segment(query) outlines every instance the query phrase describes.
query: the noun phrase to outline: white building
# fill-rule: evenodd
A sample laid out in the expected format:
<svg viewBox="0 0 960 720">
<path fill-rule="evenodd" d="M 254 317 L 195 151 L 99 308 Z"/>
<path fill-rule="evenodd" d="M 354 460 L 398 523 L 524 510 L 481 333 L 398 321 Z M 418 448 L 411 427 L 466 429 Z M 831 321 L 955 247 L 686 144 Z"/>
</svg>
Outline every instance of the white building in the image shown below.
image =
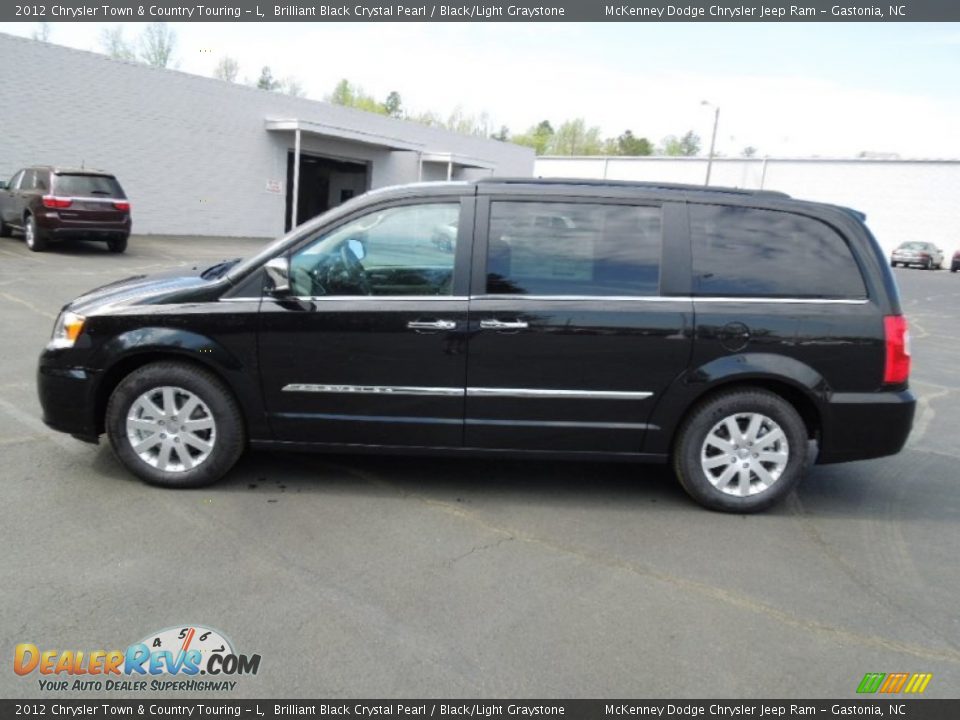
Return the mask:
<svg viewBox="0 0 960 720">
<path fill-rule="evenodd" d="M 283 233 L 294 213 L 300 223 L 367 189 L 422 180 L 473 179 L 493 174 L 530 176 L 533 166 L 533 150 L 519 146 L 222 81 L 110 58 L 101 55 L 0 33 L 0 86 L 3 90 L 0 130 L 0 177 L 7 178 L 23 166 L 44 165 L 97 168 L 115 173 L 131 200 L 134 233 L 270 237 Z"/>
<path fill-rule="evenodd" d="M 887 251 L 905 240 L 932 241 L 949 254 L 960 247 L 960 160 L 733 158 L 714 158 L 710 184 L 744 188 L 779 190 L 797 198 L 821 201 L 851 207 L 867 214 L 867 223 Z M 666 157 L 537 157 L 534 174 L 539 177 L 596 178 L 704 184 L 708 162 L 704 158 Z"/>
</svg>

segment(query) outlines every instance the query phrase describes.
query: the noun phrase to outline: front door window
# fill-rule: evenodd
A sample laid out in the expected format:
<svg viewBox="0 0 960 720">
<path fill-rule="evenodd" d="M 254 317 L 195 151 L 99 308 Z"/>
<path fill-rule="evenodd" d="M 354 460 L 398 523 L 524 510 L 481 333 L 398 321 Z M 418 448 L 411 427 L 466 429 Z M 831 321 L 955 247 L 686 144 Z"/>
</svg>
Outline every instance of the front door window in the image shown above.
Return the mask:
<svg viewBox="0 0 960 720">
<path fill-rule="evenodd" d="M 448 296 L 452 294 L 455 251 L 460 207 L 458 203 L 434 203 L 391 207 L 362 216 L 319 236 L 292 256 L 290 266 L 291 286 L 295 295 L 302 297 L 337 296 Z"/>
</svg>

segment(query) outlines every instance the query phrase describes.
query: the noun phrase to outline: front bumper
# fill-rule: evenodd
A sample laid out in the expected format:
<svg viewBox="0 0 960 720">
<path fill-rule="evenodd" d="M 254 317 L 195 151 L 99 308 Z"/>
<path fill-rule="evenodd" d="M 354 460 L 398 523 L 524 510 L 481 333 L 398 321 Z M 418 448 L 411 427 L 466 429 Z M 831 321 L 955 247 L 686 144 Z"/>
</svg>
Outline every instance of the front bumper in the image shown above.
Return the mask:
<svg viewBox="0 0 960 720">
<path fill-rule="evenodd" d="M 63 366 L 45 362 L 46 350 L 41 359 L 37 374 L 37 386 L 44 422 L 53 429 L 70 434 L 82 440 L 97 443 L 100 432 L 96 418 L 96 386 L 100 373 L 83 368 Z"/>
<path fill-rule="evenodd" d="M 824 414 L 819 456 L 817 462 L 823 464 L 869 459 L 896 454 L 902 449 L 910 434 L 916 407 L 916 397 L 909 389 L 900 391 L 873 393 L 838 393 L 831 396 Z"/>
</svg>

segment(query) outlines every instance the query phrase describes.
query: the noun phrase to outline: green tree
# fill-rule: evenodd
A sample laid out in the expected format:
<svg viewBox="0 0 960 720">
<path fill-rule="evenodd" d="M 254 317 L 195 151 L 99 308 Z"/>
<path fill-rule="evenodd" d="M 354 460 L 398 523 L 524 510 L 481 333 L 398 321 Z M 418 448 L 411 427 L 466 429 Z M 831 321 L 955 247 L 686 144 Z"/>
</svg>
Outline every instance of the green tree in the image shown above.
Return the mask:
<svg viewBox="0 0 960 720">
<path fill-rule="evenodd" d="M 662 141 L 661 150 L 662 154 L 670 156 L 694 156 L 699 153 L 701 146 L 701 141 L 698 135 L 691 130 L 679 138 L 672 135 L 668 136 Z"/>
<path fill-rule="evenodd" d="M 224 56 L 218 63 L 214 70 L 214 77 L 221 80 L 232 83 L 236 82 L 237 77 L 239 70 L 239 64 L 237 60 L 228 56 Z"/>
<path fill-rule="evenodd" d="M 346 79 L 342 79 L 337 84 L 332 93 L 326 97 L 326 101 L 334 104 L 383 115 L 387 113 L 385 105 L 377 101 L 360 87 L 352 84 Z"/>
<path fill-rule="evenodd" d="M 281 88 L 281 82 L 273 77 L 272 72 L 269 66 L 263 66 L 260 76 L 256 83 L 256 87 L 263 90 L 275 91 Z"/>
<path fill-rule="evenodd" d="M 613 142 L 613 150 L 612 154 L 623 156 L 648 156 L 653 154 L 654 148 L 652 144 L 647 138 L 634 136 L 631 130 L 627 129 L 624 133 L 617 137 Z"/>
<path fill-rule="evenodd" d="M 136 54 L 132 44 L 128 42 L 124 36 L 123 28 L 120 24 L 112 27 L 103 29 L 100 35 L 100 44 L 102 49 L 105 54 L 114 59 L 132 61 L 136 59 Z"/>
<path fill-rule="evenodd" d="M 537 125 L 532 127 L 525 133 L 513 136 L 511 142 L 521 145 L 534 148 L 536 155 L 542 155 L 546 153 L 554 134 L 554 130 L 551 124 L 548 120 L 543 120 Z"/>
<path fill-rule="evenodd" d="M 292 76 L 287 76 L 280 84 L 279 91 L 294 97 L 305 97 L 306 93 L 298 79 Z"/>
<path fill-rule="evenodd" d="M 400 118 L 403 116 L 401 96 L 397 91 L 391 91 L 384 102 L 383 105 L 385 112 L 388 116 L 395 118 Z"/>
<path fill-rule="evenodd" d="M 142 33 L 139 40 L 140 48 L 140 58 L 144 63 L 156 67 L 165 68 L 173 65 L 173 53 L 176 46 L 176 34 L 166 23 L 158 22 L 148 24 Z"/>
<path fill-rule="evenodd" d="M 563 155 L 567 156 L 580 155 L 600 155 L 603 150 L 603 144 L 600 137 L 600 131 L 598 127 L 587 127 L 585 120 L 580 118 L 563 122 L 554 134 L 547 148 L 547 152 L 554 155 Z"/>
</svg>

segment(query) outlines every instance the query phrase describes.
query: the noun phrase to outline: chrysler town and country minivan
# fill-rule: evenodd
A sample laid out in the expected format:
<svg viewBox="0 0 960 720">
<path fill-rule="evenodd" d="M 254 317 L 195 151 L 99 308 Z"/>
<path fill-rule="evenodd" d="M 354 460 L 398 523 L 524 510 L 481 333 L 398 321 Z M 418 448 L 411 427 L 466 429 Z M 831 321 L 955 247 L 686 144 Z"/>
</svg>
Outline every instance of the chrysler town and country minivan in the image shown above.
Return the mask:
<svg viewBox="0 0 960 720">
<path fill-rule="evenodd" d="M 47 425 L 90 442 L 105 433 L 118 458 L 132 473 L 155 485 L 195 488 L 226 475 L 246 447 L 299 450 L 669 462 L 688 495 L 709 508 L 743 513 L 768 507 L 794 489 L 810 461 L 834 463 L 895 454 L 903 447 L 912 424 L 916 399 L 908 388 L 910 361 L 906 322 L 887 260 L 856 210 L 792 199 L 781 193 L 656 184 L 576 180 L 490 179 L 467 183 L 418 184 L 369 192 L 294 230 L 247 260 L 122 280 L 83 295 L 64 307 L 38 366 L 39 392 Z M 452 247 L 437 247 L 438 230 L 451 236 Z M 563 217 L 564 223 L 535 223 L 540 217 Z"/>
</svg>

